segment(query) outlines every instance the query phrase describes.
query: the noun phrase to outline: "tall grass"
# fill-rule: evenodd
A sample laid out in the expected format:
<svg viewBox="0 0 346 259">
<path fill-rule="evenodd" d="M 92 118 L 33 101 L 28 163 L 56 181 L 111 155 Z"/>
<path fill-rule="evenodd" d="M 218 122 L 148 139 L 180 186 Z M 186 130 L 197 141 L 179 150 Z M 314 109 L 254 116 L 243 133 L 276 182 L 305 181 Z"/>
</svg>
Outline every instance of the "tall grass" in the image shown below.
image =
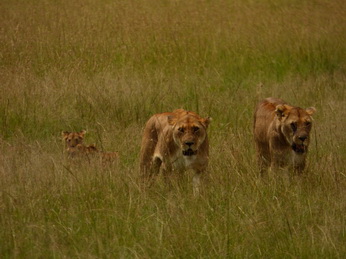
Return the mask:
<svg viewBox="0 0 346 259">
<path fill-rule="evenodd" d="M 187 257 L 233 258 L 256 257 L 342 258 L 345 254 L 346 168 L 346 146 L 344 110 L 346 95 L 345 61 L 346 57 L 346 10 L 341 0 L 291 1 L 228 1 L 224 0 L 162 1 L 64 1 L 14 1 L 0 2 L 0 151 L 0 254 L 1 258 L 98 257 L 108 258 L 121 257 L 154 258 Z M 183 180 L 171 189 L 158 181 L 149 191 L 143 192 L 138 186 L 138 156 L 143 125 L 151 114 L 183 107 L 213 118 L 209 131 L 211 145 L 210 178 L 201 197 L 193 198 L 191 176 L 188 172 Z M 252 113 L 257 100 L 268 96 L 281 97 L 294 105 L 317 108 L 307 170 L 302 177 L 292 177 L 289 183 L 277 175 L 262 180 L 258 175 L 252 138 Z M 109 167 L 70 161 L 64 156 L 61 131 L 87 129 L 86 141 L 108 151 L 119 151 L 121 158 L 118 165 Z"/>
</svg>

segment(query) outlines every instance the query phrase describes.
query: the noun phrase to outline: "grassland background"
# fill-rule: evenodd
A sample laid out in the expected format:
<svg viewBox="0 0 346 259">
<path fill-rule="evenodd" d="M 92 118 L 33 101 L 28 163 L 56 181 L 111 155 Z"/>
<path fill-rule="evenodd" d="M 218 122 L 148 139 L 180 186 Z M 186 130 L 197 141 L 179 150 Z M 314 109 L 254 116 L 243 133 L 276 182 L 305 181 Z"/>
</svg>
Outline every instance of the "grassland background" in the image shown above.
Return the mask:
<svg viewBox="0 0 346 259">
<path fill-rule="evenodd" d="M 346 134 L 345 103 L 346 93 L 346 8 L 343 0 L 290 1 L 286 0 L 235 1 L 219 0 L 211 1 L 201 0 L 87 1 L 43 0 L 32 1 L 2 0 L 0 7 L 0 258 L 7 258 L 196 258 L 244 258 L 251 257 L 274 258 L 341 258 L 345 256 L 346 230 Z M 190 174 L 177 186 L 170 190 L 159 181 L 147 193 L 138 188 L 138 155 L 143 125 L 151 114 L 175 109 L 185 108 L 213 118 L 209 131 L 211 146 L 210 181 L 200 198 L 193 198 Z M 257 171 L 251 131 L 254 106 L 258 100 L 269 96 L 280 97 L 295 105 L 317 107 L 307 170 L 304 176 L 292 178 L 289 184 L 278 176 L 261 179 Z M 64 155 L 60 131 L 87 129 L 86 143 L 94 143 L 102 149 L 121 152 L 121 160 L 117 166 L 103 168 L 97 164 L 70 163 Z"/>
</svg>

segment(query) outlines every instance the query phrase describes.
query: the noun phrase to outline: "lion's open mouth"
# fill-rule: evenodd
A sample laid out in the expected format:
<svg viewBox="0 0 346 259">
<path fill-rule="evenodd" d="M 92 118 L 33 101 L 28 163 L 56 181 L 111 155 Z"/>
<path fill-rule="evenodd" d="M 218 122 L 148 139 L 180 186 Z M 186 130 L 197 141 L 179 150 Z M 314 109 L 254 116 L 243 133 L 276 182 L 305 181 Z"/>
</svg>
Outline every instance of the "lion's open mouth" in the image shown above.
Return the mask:
<svg viewBox="0 0 346 259">
<path fill-rule="evenodd" d="M 299 145 L 295 143 L 293 143 L 292 148 L 294 152 L 299 153 L 305 153 L 306 149 L 306 146 L 304 145 Z"/>
<path fill-rule="evenodd" d="M 191 149 L 186 149 L 188 150 L 183 150 L 182 152 L 184 156 L 192 156 L 197 154 L 197 150 L 195 150 L 195 151 Z"/>
</svg>

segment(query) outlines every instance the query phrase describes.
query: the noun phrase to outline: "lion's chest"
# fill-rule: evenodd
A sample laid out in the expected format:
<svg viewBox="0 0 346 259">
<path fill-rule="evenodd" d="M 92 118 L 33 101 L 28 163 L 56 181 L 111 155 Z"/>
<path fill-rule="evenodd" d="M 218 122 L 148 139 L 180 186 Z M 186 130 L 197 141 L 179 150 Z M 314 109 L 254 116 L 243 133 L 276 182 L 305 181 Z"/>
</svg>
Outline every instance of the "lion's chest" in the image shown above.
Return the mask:
<svg viewBox="0 0 346 259">
<path fill-rule="evenodd" d="M 176 154 L 171 161 L 172 165 L 172 167 L 176 170 L 182 170 L 193 169 L 196 163 L 197 157 L 195 156 L 184 156 L 180 154 Z"/>
</svg>

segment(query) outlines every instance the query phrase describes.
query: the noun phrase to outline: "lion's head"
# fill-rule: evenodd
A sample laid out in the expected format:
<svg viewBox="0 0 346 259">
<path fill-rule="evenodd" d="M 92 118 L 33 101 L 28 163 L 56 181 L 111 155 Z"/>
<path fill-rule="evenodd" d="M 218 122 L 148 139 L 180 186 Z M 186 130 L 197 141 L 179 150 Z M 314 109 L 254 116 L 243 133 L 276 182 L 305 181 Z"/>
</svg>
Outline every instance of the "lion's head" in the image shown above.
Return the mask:
<svg viewBox="0 0 346 259">
<path fill-rule="evenodd" d="M 277 117 L 279 121 L 279 126 L 282 133 L 285 137 L 287 141 L 296 153 L 306 153 L 309 143 L 309 136 L 312 126 L 312 114 L 317 110 L 313 107 L 304 109 L 297 107 L 293 107 L 285 104 L 281 105 L 281 104 L 276 106 L 275 112 Z"/>
<path fill-rule="evenodd" d="M 70 132 L 66 131 L 62 132 L 63 139 L 65 142 L 67 148 L 75 148 L 77 145 L 82 144 L 83 144 L 84 137 L 86 132 L 87 131 L 83 130 L 79 132 Z"/>
<path fill-rule="evenodd" d="M 207 136 L 207 128 L 211 120 L 210 118 L 203 118 L 199 117 L 196 113 L 185 111 L 180 109 L 175 111 L 174 110 L 175 116 L 169 116 L 168 119 L 169 124 L 172 126 L 174 142 L 180 147 L 183 155 L 186 156 L 192 156 L 197 154 L 200 146 L 205 140 Z"/>
</svg>

